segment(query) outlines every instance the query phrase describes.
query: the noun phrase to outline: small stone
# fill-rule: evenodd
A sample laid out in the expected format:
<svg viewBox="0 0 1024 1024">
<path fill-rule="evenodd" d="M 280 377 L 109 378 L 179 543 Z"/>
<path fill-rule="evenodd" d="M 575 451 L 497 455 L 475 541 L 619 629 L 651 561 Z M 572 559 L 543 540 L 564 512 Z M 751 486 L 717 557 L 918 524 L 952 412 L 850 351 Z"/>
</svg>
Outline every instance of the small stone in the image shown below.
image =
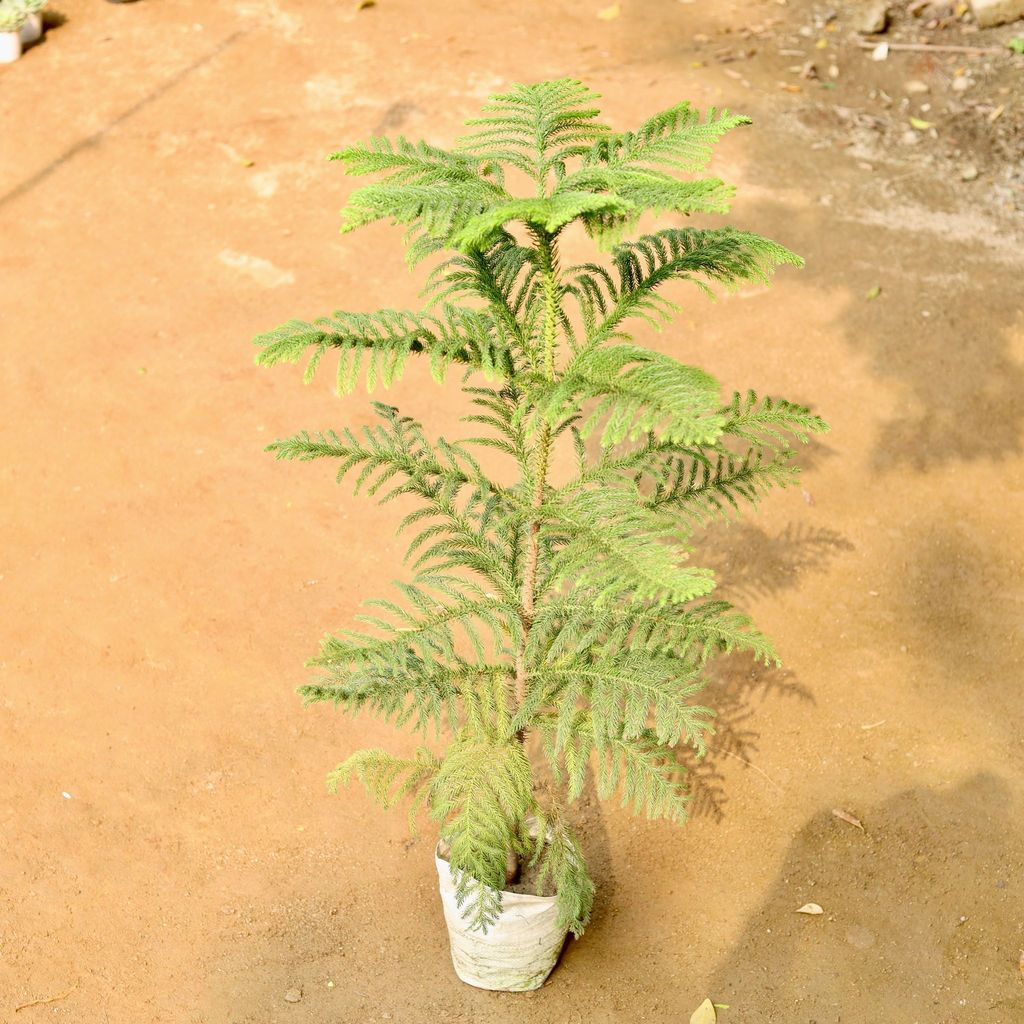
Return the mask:
<svg viewBox="0 0 1024 1024">
<path fill-rule="evenodd" d="M 960 172 L 961 181 L 970 182 L 976 180 L 979 176 L 979 171 L 977 167 L 972 164 L 967 164 L 961 167 Z"/>
<path fill-rule="evenodd" d="M 902 134 L 901 141 L 904 145 L 917 145 L 920 141 L 920 135 L 912 129 L 909 129 Z"/>
<path fill-rule="evenodd" d="M 960 76 L 953 79 L 951 86 L 954 91 L 961 94 L 971 87 L 972 83 L 968 77 L 964 76 Z"/>
<path fill-rule="evenodd" d="M 985 28 L 1014 21 L 1020 18 L 1024 18 L 1024 0 L 970 0 L 976 22 L 981 28 Z"/>
<path fill-rule="evenodd" d="M 856 12 L 854 17 L 856 30 L 864 35 L 884 32 L 887 28 L 889 15 L 887 0 L 873 0 L 865 4 Z"/>
<path fill-rule="evenodd" d="M 289 1003 L 297 1003 L 301 1001 L 302 997 L 302 993 L 300 989 L 296 988 L 290 988 L 284 994 L 284 1000 Z"/>
<path fill-rule="evenodd" d="M 919 80 L 908 80 L 904 85 L 904 90 L 909 94 L 925 94 L 930 91 L 930 87 L 926 82 Z"/>
</svg>

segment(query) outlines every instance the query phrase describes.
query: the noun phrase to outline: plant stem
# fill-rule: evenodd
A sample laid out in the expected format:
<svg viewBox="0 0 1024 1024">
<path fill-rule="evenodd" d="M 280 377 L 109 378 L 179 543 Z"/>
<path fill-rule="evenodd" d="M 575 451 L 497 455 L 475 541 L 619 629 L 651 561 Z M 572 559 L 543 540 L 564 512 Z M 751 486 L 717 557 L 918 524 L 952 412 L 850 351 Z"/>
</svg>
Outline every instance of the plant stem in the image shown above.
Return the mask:
<svg viewBox="0 0 1024 1024">
<path fill-rule="evenodd" d="M 528 522 L 526 550 L 520 605 L 521 639 L 516 655 L 516 707 L 521 707 L 526 697 L 527 681 L 526 651 L 530 629 L 533 621 L 537 571 L 538 567 L 540 519 L 536 515 Z M 554 239 L 549 235 L 543 234 L 538 237 L 538 251 L 545 308 L 542 342 L 542 367 L 544 375 L 550 380 L 555 380 L 555 357 L 559 308 L 559 288 L 555 266 Z M 531 508 L 536 512 L 543 505 L 552 441 L 552 429 L 547 423 L 542 423 L 537 439 Z"/>
<path fill-rule="evenodd" d="M 524 703 L 527 692 L 527 675 L 526 652 L 534 615 L 536 583 L 539 557 L 539 535 L 541 523 L 537 513 L 543 504 L 552 442 L 552 429 L 545 421 L 538 431 L 531 503 L 534 514 L 526 526 L 526 549 L 520 604 L 521 637 L 515 660 L 515 706 L 517 711 Z M 542 371 L 549 380 L 555 380 L 555 360 L 559 306 L 559 294 L 553 237 L 545 233 L 538 236 L 538 253 L 540 261 L 545 313 L 542 340 Z M 509 850 L 506 864 L 506 885 L 512 885 L 519 877 L 521 866 L 517 851 Z M 525 728 L 521 728 L 517 736 L 519 743 L 525 746 Z"/>
</svg>

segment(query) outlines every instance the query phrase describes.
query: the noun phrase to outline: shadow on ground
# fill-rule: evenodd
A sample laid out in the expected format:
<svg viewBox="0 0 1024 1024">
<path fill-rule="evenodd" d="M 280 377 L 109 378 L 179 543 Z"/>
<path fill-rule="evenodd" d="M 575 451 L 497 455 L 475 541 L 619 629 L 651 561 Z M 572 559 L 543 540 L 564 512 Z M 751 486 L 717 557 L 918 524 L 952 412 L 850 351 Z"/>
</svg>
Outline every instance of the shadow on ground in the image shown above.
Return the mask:
<svg viewBox="0 0 1024 1024">
<path fill-rule="evenodd" d="M 836 531 L 792 522 L 776 533 L 753 521 L 714 525 L 700 537 L 694 562 L 713 569 L 720 582 L 715 594 L 742 607 L 757 598 L 776 595 L 797 586 L 805 573 L 825 571 L 837 556 L 853 550 L 853 545 Z M 711 682 L 702 697 L 716 711 L 715 733 L 706 756 L 684 758 L 690 772 L 693 815 L 723 821 L 728 798 L 724 782 L 724 763 L 732 759 L 758 772 L 753 763 L 761 734 L 755 729 L 756 704 L 769 699 L 782 698 L 813 702 L 813 696 L 791 670 L 754 663 L 749 657 L 736 654 L 711 665 Z"/>
<path fill-rule="evenodd" d="M 853 354 L 864 358 L 880 389 L 863 394 L 864 404 L 896 402 L 873 438 L 873 467 L 880 471 L 908 468 L 921 471 L 955 461 L 1002 460 L 1024 452 L 1024 366 L 1013 348 L 1024 330 L 1020 298 L 1019 217 L 1006 197 L 998 203 L 998 159 L 991 157 L 991 173 L 965 191 L 957 175 L 914 147 L 890 148 L 880 133 L 856 129 L 858 111 L 837 104 L 831 93 L 808 90 L 796 103 L 777 103 L 777 82 L 761 60 L 736 62 L 734 76 L 746 78 L 741 109 L 763 127 L 743 135 L 750 167 L 771 176 L 770 188 L 784 187 L 807 198 L 809 206 L 771 202 L 744 212 L 744 226 L 779 239 L 806 259 L 801 282 L 824 293 L 841 289 L 849 293 L 834 321 Z M 668 6 L 650 5 L 644 19 L 623 27 L 623 67 L 640 60 L 667 75 L 682 60 L 707 61 L 708 51 L 697 48 L 691 25 Z M 755 34 L 719 35 L 714 22 L 723 12 L 702 4 L 703 39 L 717 61 L 771 52 Z M 791 3 L 786 11 L 761 10 L 755 20 L 777 24 L 777 32 L 796 31 L 821 13 L 820 4 Z M 941 132 L 949 145 L 958 132 L 944 121 Z M 1016 140 L 1004 160 L 1019 160 L 1020 142 Z"/>
<path fill-rule="evenodd" d="M 709 530 L 699 543 L 695 563 L 714 570 L 719 583 L 715 594 L 740 605 L 796 587 L 804 573 L 824 570 L 838 554 L 853 551 L 853 545 L 840 534 L 830 528 L 816 528 L 799 521 L 787 524 L 781 531 L 772 532 L 755 520 L 732 523 Z"/>
<path fill-rule="evenodd" d="M 844 289 L 850 298 L 838 305 L 834 324 L 854 355 L 861 357 L 879 388 L 864 387 L 860 400 L 883 410 L 871 451 L 873 468 L 881 472 L 911 469 L 920 472 L 957 461 L 1004 460 L 1024 452 L 1024 366 L 1014 354 L 1015 341 L 1024 331 L 1020 300 L 1017 249 L 999 221 L 984 212 L 967 213 L 942 210 L 943 195 L 915 195 L 906 184 L 872 183 L 872 205 L 869 210 L 858 193 L 829 196 L 822 185 L 816 198 L 844 208 L 838 212 L 819 205 L 800 210 L 776 205 L 752 211 L 751 227 L 773 237 L 780 222 L 786 223 L 785 243 L 807 259 L 801 282 L 823 293 Z M 768 165 L 783 158 L 771 148 L 782 140 L 764 132 L 755 137 L 755 165 Z M 954 263 L 935 257 L 938 246 L 958 252 Z M 804 186 L 814 200 L 816 186 L 809 180 Z M 828 188 L 843 188 L 833 180 Z"/>
<path fill-rule="evenodd" d="M 709 987 L 715 1001 L 730 1004 L 730 1019 L 750 1024 L 821 1024 L 894 1020 L 930 1024 L 965 1021 L 1007 1024 L 1024 1019 L 1024 990 L 1018 964 L 1024 933 L 1020 915 L 1024 855 L 1013 829 L 1015 805 L 1005 781 L 990 774 L 980 774 L 944 790 L 909 789 L 874 807 L 850 809 L 863 819 L 864 831 L 837 819 L 827 807 L 807 822 L 792 843 L 778 876 L 730 955 L 717 970 Z M 810 901 L 824 908 L 820 917 L 795 912 Z"/>
<path fill-rule="evenodd" d="M 704 694 L 704 700 L 715 709 L 714 736 L 710 739 L 707 753 L 702 759 L 692 755 L 684 759 L 687 765 L 692 803 L 690 809 L 692 816 L 709 818 L 719 824 L 725 819 L 728 800 L 724 768 L 726 761 L 737 761 L 747 769 L 757 772 L 777 791 L 779 786 L 754 764 L 761 735 L 755 727 L 757 712 L 755 705 L 769 699 L 794 699 L 807 703 L 813 703 L 813 695 L 790 670 L 749 663 L 749 659 L 734 656 L 713 672 L 714 680 Z"/>
</svg>

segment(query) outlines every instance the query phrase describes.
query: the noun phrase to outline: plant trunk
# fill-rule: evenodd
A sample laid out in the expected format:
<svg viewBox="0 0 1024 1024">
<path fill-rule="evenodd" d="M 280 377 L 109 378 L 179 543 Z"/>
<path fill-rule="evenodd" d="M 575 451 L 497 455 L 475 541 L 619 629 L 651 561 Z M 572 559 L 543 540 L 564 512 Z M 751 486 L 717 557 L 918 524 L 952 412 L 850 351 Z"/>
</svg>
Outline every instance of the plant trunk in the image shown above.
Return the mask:
<svg viewBox="0 0 1024 1024">
<path fill-rule="evenodd" d="M 518 855 L 515 850 L 510 850 L 507 855 L 505 871 L 505 887 L 507 888 L 516 883 L 519 879 L 521 871 L 521 863 Z"/>
<path fill-rule="evenodd" d="M 534 615 L 536 582 L 539 557 L 539 536 L 541 524 L 539 514 L 528 522 L 526 533 L 526 547 L 520 609 L 521 637 L 515 660 L 515 689 L 516 711 L 522 707 L 526 697 L 528 682 L 526 651 Z M 549 380 L 555 380 L 555 355 L 557 336 L 559 286 L 557 280 L 553 239 L 545 234 L 540 237 L 538 247 L 541 263 L 542 284 L 545 300 L 545 317 L 543 331 L 542 370 Z M 552 441 L 552 430 L 546 422 L 540 428 L 537 439 L 531 509 L 537 514 L 544 502 Z M 520 877 L 521 865 L 517 852 L 511 849 L 506 856 L 506 886 L 510 886 Z M 525 744 L 525 729 L 520 729 L 518 736 L 519 744 Z"/>
<path fill-rule="evenodd" d="M 526 539 L 526 552 L 521 593 L 521 638 L 516 657 L 516 710 L 521 707 L 526 695 L 527 681 L 526 650 L 534 613 L 536 582 L 539 554 L 540 519 L 536 516 L 527 524 Z M 538 250 L 541 261 L 542 284 L 545 298 L 545 317 L 543 333 L 542 370 L 549 380 L 555 380 L 555 351 L 557 339 L 558 301 L 558 284 L 555 269 L 553 240 L 544 234 L 539 240 Z M 531 509 L 538 513 L 544 501 L 552 440 L 551 427 L 545 423 L 540 428 L 537 439 L 533 492 L 531 498 Z"/>
<path fill-rule="evenodd" d="M 534 615 L 536 582 L 539 558 L 539 537 L 541 522 L 538 513 L 544 501 L 552 442 L 552 430 L 546 422 L 540 428 L 537 439 L 531 508 L 535 515 L 526 526 L 526 550 L 520 599 L 520 616 L 521 636 L 515 658 L 515 713 L 521 708 L 526 698 L 528 683 L 526 652 Z M 558 292 L 553 239 L 545 234 L 539 238 L 538 245 L 545 302 L 545 318 L 543 331 L 542 368 L 544 375 L 550 380 L 555 380 L 555 353 L 557 341 Z M 506 888 L 516 882 L 521 872 L 520 858 L 514 849 L 507 852 L 505 875 Z M 521 745 L 525 745 L 525 728 L 521 728 L 517 736 Z"/>
</svg>

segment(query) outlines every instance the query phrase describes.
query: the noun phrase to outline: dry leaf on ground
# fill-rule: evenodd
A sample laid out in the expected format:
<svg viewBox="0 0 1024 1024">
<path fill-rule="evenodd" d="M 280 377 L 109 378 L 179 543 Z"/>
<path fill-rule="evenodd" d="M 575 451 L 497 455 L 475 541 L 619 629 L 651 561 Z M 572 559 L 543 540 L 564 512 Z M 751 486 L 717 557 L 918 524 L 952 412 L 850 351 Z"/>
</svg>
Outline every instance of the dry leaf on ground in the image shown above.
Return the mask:
<svg viewBox="0 0 1024 1024">
<path fill-rule="evenodd" d="M 833 809 L 832 814 L 837 818 L 852 825 L 857 828 L 863 831 L 864 827 L 861 821 L 853 815 L 846 811 L 841 809 Z"/>
<path fill-rule="evenodd" d="M 717 1020 L 717 1014 L 714 1005 L 710 999 L 705 999 L 692 1014 L 690 1020 L 690 1024 L 716 1024 Z"/>
</svg>

